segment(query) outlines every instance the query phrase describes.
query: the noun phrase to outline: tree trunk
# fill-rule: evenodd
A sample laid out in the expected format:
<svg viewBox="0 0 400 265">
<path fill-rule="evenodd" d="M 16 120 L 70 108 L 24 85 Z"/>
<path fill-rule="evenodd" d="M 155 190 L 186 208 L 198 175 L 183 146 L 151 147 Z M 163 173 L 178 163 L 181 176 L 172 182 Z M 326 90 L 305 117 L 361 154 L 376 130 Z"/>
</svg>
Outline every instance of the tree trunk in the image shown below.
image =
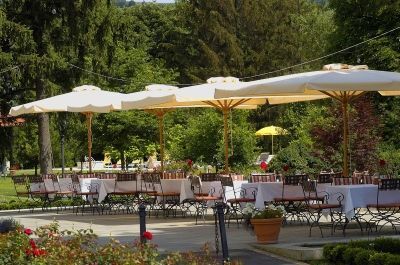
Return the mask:
<svg viewBox="0 0 400 265">
<path fill-rule="evenodd" d="M 52 163 L 53 159 L 51 141 L 49 121 L 49 117 L 47 113 L 38 114 L 37 122 L 38 124 L 39 141 L 40 159 L 39 158 L 40 166 L 40 170 L 41 174 L 48 174 L 52 172 Z M 38 80 L 36 90 L 36 98 L 41 99 L 45 98 L 45 88 L 43 82 Z"/>
<path fill-rule="evenodd" d="M 121 165 L 121 170 L 123 170 L 127 169 L 125 162 L 125 155 L 123 150 L 120 151 Z"/>
</svg>

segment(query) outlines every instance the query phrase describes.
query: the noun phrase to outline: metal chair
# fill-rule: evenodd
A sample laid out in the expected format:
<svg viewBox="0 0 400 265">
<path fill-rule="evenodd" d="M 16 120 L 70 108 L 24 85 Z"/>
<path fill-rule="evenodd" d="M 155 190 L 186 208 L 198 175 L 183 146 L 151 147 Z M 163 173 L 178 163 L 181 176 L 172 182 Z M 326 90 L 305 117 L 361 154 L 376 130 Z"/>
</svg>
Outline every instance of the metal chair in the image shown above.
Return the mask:
<svg viewBox="0 0 400 265">
<path fill-rule="evenodd" d="M 308 219 L 303 215 L 304 209 L 304 203 L 306 199 L 302 196 L 295 196 L 286 194 L 285 190 L 287 186 L 298 186 L 301 188 L 302 183 L 308 180 L 308 175 L 292 175 L 288 176 L 283 176 L 283 182 L 282 193 L 281 197 L 275 198 L 274 199 L 275 204 L 282 205 L 285 209 L 286 212 L 284 220 L 286 224 L 289 219 L 303 222 L 303 219 Z"/>
<path fill-rule="evenodd" d="M 56 191 L 46 187 L 44 180 L 42 176 L 38 176 L 30 175 L 32 176 L 28 176 L 29 185 L 31 198 L 42 202 L 42 210 L 44 210 L 51 205 L 51 203 L 53 200 L 56 193 Z"/>
<path fill-rule="evenodd" d="M 215 191 L 214 189 L 210 190 L 206 192 L 202 190 L 202 186 L 200 177 L 196 176 L 195 176 L 191 178 L 191 187 L 193 191 L 194 197 L 194 205 L 196 210 L 195 217 L 196 225 L 198 222 L 198 218 L 200 215 L 205 223 L 205 215 L 207 212 L 208 208 L 208 204 L 210 203 L 214 205 L 217 201 L 221 201 L 223 199 L 222 196 L 220 196 L 214 195 Z"/>
<path fill-rule="evenodd" d="M 55 175 L 48 176 L 50 180 L 51 179 L 53 185 L 52 190 L 54 190 L 55 191 L 53 203 L 57 208 L 57 214 L 59 211 L 59 209 L 62 209 L 62 204 L 61 200 L 65 199 L 72 200 L 73 194 L 74 196 L 74 191 L 72 185 L 72 180 L 71 183 L 63 183 L 67 180 L 71 178 L 69 178 Z M 64 184 L 60 184 L 60 179 L 62 183 Z M 66 209 L 66 206 L 64 206 L 64 209 Z"/>
<path fill-rule="evenodd" d="M 109 204 L 110 212 L 113 208 L 117 212 L 121 210 L 127 212 L 125 213 L 134 212 L 135 201 L 137 204 L 139 194 L 137 182 L 138 178 L 136 173 L 120 173 L 116 176 L 114 188 L 114 191 L 107 195 L 107 200 Z M 132 186 L 132 182 L 135 182 L 133 188 Z"/>
<path fill-rule="evenodd" d="M 82 215 L 83 215 L 86 206 L 87 206 L 91 209 L 93 216 L 96 208 L 99 214 L 100 214 L 101 210 L 98 201 L 98 185 L 94 184 L 91 184 L 85 187 L 85 190 L 82 189 L 79 178 L 79 175 L 73 174 L 69 177 L 71 177 L 72 183 L 72 188 L 74 192 L 73 202 L 74 210 L 75 212 L 75 206 L 76 208 L 76 216 L 78 213 L 80 208 Z"/>
<path fill-rule="evenodd" d="M 23 201 L 27 200 L 31 197 L 29 184 L 27 178 L 27 176 L 13 176 L 12 179 L 14 187 L 17 197 L 19 201 Z M 19 210 L 20 212 L 21 208 L 19 205 Z"/>
<path fill-rule="evenodd" d="M 306 205 L 306 208 L 308 212 L 308 216 L 307 221 L 310 226 L 309 231 L 309 236 L 311 236 L 312 228 L 317 225 L 320 230 L 321 237 L 323 237 L 322 227 L 326 226 L 331 228 L 331 233 L 333 236 L 334 229 L 336 223 L 342 223 L 342 202 L 344 198 L 344 195 L 340 193 L 337 197 L 337 203 L 328 203 L 329 199 L 329 194 L 324 191 L 317 192 L 317 182 L 313 180 L 307 180 L 302 183 L 303 192 Z M 329 211 L 330 222 L 326 223 L 321 223 L 321 219 L 323 215 L 323 211 Z"/>
<path fill-rule="evenodd" d="M 320 173 L 317 177 L 317 182 L 321 184 L 323 183 L 328 184 L 332 184 L 334 175 L 331 173 Z"/>
<path fill-rule="evenodd" d="M 221 177 L 221 184 L 223 193 L 224 200 L 229 206 L 227 210 L 228 219 L 227 217 L 228 226 L 229 228 L 230 220 L 233 216 L 239 226 L 239 219 L 241 220 L 243 219 L 242 206 L 241 204 L 248 203 L 255 203 L 256 199 L 256 188 L 253 189 L 250 199 L 248 195 L 247 189 L 239 188 L 235 189 L 233 180 L 231 176 L 226 177 Z M 232 190 L 233 198 L 227 198 L 227 190 L 228 188 Z"/>
<path fill-rule="evenodd" d="M 376 226 L 376 230 L 378 230 L 378 226 L 380 226 L 380 232 L 386 224 L 391 224 L 393 231 L 394 229 L 397 234 L 397 230 L 396 226 L 400 224 L 400 219 L 396 214 L 400 213 L 400 201 L 396 202 L 387 203 L 381 202 L 381 197 L 386 193 L 395 191 L 396 192 L 400 192 L 400 179 L 381 179 L 378 185 L 378 190 L 376 199 L 376 203 L 367 205 L 368 212 L 372 215 L 370 222 L 374 222 Z"/>
<path fill-rule="evenodd" d="M 276 182 L 276 174 L 272 173 L 267 173 L 265 174 L 251 174 L 250 178 L 250 182 L 252 183 L 263 182 Z"/>
<path fill-rule="evenodd" d="M 222 176 L 218 173 L 201 173 L 200 176 L 201 181 L 203 182 L 220 181 L 221 177 Z"/>
</svg>

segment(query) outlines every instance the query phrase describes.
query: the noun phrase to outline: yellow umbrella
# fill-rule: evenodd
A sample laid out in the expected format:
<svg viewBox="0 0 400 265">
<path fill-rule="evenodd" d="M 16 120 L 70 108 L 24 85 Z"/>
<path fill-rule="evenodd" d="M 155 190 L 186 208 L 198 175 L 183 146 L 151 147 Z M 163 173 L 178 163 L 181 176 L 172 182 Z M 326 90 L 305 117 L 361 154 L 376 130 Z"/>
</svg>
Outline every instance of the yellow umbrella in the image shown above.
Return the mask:
<svg viewBox="0 0 400 265">
<path fill-rule="evenodd" d="M 288 134 L 287 130 L 284 129 L 280 127 L 274 126 L 270 126 L 260 129 L 254 134 L 258 136 L 271 135 L 272 137 L 271 154 L 273 154 L 273 136 L 275 135 L 284 135 Z"/>
</svg>

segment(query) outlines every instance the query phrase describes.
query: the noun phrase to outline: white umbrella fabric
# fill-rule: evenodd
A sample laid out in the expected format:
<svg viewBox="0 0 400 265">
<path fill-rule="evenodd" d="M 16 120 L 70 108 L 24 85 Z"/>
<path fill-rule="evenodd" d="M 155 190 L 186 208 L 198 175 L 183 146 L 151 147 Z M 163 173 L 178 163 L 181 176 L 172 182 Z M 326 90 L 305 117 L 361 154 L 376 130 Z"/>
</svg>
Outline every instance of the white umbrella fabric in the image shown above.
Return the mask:
<svg viewBox="0 0 400 265">
<path fill-rule="evenodd" d="M 87 120 L 88 134 L 89 171 L 91 174 L 92 168 L 91 162 L 92 136 L 91 126 L 93 113 L 108 113 L 108 112 L 121 109 L 121 100 L 127 95 L 120 93 L 101 90 L 100 88 L 90 85 L 85 85 L 74 88 L 71 92 L 32 102 L 13 107 L 11 109 L 9 113 L 10 115 L 15 116 L 26 114 L 30 114 L 50 112 L 79 112 L 85 114 Z"/>
<path fill-rule="evenodd" d="M 288 75 L 248 82 L 248 86 L 234 89 L 217 89 L 215 93 L 216 98 L 242 97 L 246 97 L 250 98 L 263 96 L 300 94 L 307 95 L 326 95 L 338 101 L 342 104 L 343 117 L 343 144 L 344 148 L 343 155 L 343 175 L 349 176 L 348 159 L 348 144 L 349 140 L 348 115 L 348 104 L 366 92 L 376 91 L 383 95 L 400 95 L 400 73 L 383 71 L 369 70 L 367 66 L 354 66 L 342 64 L 325 65 L 322 71 L 318 71 L 295 74 Z"/>
<path fill-rule="evenodd" d="M 214 95 L 216 90 L 220 88 L 228 89 L 232 88 L 236 89 L 246 87 L 249 82 L 240 82 L 239 79 L 232 77 L 215 77 L 207 80 L 208 83 L 181 88 L 177 90 L 170 91 L 170 93 L 161 94 L 154 94 L 145 98 L 140 98 L 134 93 L 122 101 L 122 109 L 150 109 L 157 110 L 188 107 L 214 107 L 218 109 L 223 113 L 224 127 L 224 141 L 225 163 L 225 171 L 228 172 L 229 147 L 228 136 L 228 117 L 230 110 L 234 108 L 249 109 L 253 109 L 260 105 L 272 102 L 275 104 L 302 101 L 306 100 L 326 98 L 328 96 L 322 95 L 315 95 L 310 96 L 306 95 L 292 95 L 271 97 L 267 99 L 263 97 L 245 98 L 240 97 L 225 99 L 216 99 Z"/>
</svg>

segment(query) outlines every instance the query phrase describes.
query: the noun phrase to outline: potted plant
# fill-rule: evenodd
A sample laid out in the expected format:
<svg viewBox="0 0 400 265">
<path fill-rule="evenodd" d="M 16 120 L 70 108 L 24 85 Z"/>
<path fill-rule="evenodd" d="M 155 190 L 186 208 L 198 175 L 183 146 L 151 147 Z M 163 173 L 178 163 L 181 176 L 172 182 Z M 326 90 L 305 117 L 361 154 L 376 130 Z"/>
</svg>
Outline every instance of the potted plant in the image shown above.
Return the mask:
<svg viewBox="0 0 400 265">
<path fill-rule="evenodd" d="M 243 211 L 243 213 L 246 217 L 248 224 L 252 227 L 257 238 L 257 242 L 264 244 L 277 243 L 281 226 L 283 221 L 283 217 L 285 213 L 283 206 L 276 206 L 272 204 L 267 205 L 264 210 L 259 210 L 254 207 L 254 205 L 249 203 L 246 206 Z"/>
</svg>

